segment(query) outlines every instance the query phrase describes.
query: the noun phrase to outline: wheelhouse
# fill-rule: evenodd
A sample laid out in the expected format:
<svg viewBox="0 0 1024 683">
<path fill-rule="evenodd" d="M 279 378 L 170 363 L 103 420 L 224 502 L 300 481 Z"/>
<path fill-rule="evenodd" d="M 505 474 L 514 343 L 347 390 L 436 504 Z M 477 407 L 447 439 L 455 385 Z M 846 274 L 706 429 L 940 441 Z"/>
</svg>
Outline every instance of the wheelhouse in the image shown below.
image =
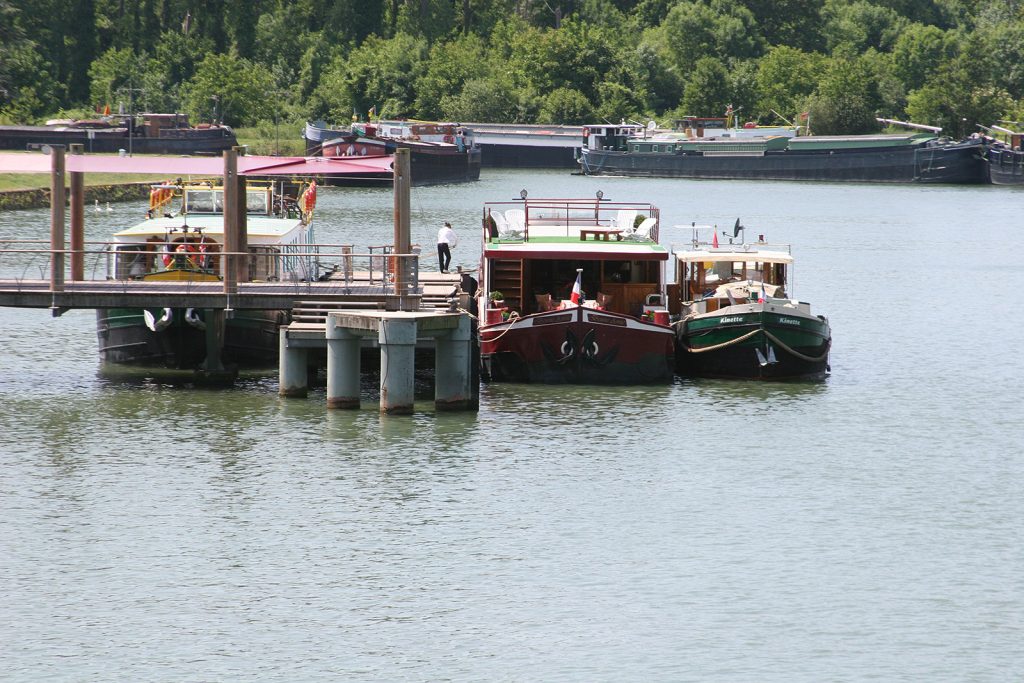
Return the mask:
<svg viewBox="0 0 1024 683">
<path fill-rule="evenodd" d="M 149 218 L 140 224 L 115 234 L 107 266 L 109 279 L 202 279 L 224 277 L 224 188 L 207 183 L 186 185 L 157 185 L 151 191 Z M 303 212 L 299 205 L 298 184 L 249 182 L 245 194 L 249 276 L 250 281 L 301 280 L 316 279 L 317 272 L 311 212 Z"/>
</svg>

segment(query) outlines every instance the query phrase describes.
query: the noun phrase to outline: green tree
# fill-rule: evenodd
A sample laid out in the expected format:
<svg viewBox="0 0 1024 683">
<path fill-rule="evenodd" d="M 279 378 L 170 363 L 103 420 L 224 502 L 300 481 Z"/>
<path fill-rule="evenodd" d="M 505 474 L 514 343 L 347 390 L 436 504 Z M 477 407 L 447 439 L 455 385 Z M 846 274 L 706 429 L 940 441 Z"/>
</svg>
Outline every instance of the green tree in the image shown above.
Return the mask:
<svg viewBox="0 0 1024 683">
<path fill-rule="evenodd" d="M 143 85 L 147 71 L 147 59 L 126 48 L 111 48 L 94 61 L 89 70 L 90 86 L 90 99 L 96 105 L 110 105 L 116 109 L 118 103 L 123 104 L 127 110 L 129 103 L 137 103 L 141 108 L 147 105 Z"/>
<path fill-rule="evenodd" d="M 638 87 L 642 88 L 645 98 L 646 110 L 650 112 L 665 111 L 677 107 L 682 97 L 685 84 L 678 70 L 674 69 L 664 50 L 659 49 L 657 42 L 645 37 L 633 51 L 629 61 L 638 75 Z"/>
<path fill-rule="evenodd" d="M 989 126 L 1014 108 L 1013 100 L 1007 91 L 995 82 L 993 75 L 997 70 L 989 42 L 982 34 L 966 34 L 959 44 L 959 53 L 953 58 L 941 64 L 923 86 L 909 94 L 907 100 L 907 113 L 914 121 L 943 127 L 944 134 L 957 137 L 976 132 L 978 124 Z"/>
<path fill-rule="evenodd" d="M 821 54 L 804 52 L 798 49 L 785 46 L 773 47 L 757 64 L 756 80 L 759 97 L 756 108 L 762 120 L 775 119 L 772 111 L 786 117 L 792 117 L 800 113 L 807 98 L 815 90 L 824 59 Z"/>
<path fill-rule="evenodd" d="M 426 40 L 405 34 L 400 34 L 389 40 L 372 36 L 348 55 L 347 59 L 335 59 L 325 70 L 315 93 L 314 111 L 335 122 L 347 122 L 353 114 L 365 115 L 374 106 L 379 115 L 387 117 L 415 116 L 415 95 L 414 84 L 423 72 L 428 52 Z"/>
<path fill-rule="evenodd" d="M 954 55 L 955 43 L 947 37 L 946 33 L 937 27 L 918 24 L 911 24 L 904 29 L 896 40 L 893 50 L 893 66 L 895 75 L 900 79 L 908 90 L 919 88 L 924 84 L 928 76 L 936 70 L 938 66 Z"/>
<path fill-rule="evenodd" d="M 827 0 L 821 12 L 824 23 L 822 30 L 829 51 L 835 54 L 842 46 L 847 52 L 862 53 L 872 47 L 885 51 L 890 51 L 904 28 L 908 24 L 907 20 L 891 9 L 873 4 L 864 0 Z"/>
<path fill-rule="evenodd" d="M 768 44 L 774 46 L 787 46 L 804 51 L 816 51 L 823 48 L 820 29 L 820 14 L 825 0 L 742 0 L 742 4 L 753 14 L 756 23 Z"/>
<path fill-rule="evenodd" d="M 569 125 L 589 123 L 594 119 L 593 106 L 584 94 L 571 88 L 559 88 L 552 91 L 545 97 L 538 116 L 538 123 Z"/>
<path fill-rule="evenodd" d="M 1007 23 L 1002 23 L 982 32 L 994 65 L 993 79 L 998 86 L 1006 91 L 1015 99 L 1024 98 L 1024 19 Z"/>
<path fill-rule="evenodd" d="M 63 93 L 61 86 L 49 79 L 39 79 L 39 73 L 46 73 L 49 67 L 33 46 L 30 40 L 15 44 L 0 44 L 0 117 L 0 121 L 9 124 L 28 124 L 35 123 L 57 109 L 60 105 Z"/>
<path fill-rule="evenodd" d="M 273 76 L 266 68 L 230 53 L 226 54 L 210 54 L 199 64 L 195 75 L 186 86 L 185 92 L 188 114 L 195 120 L 209 120 L 215 112 L 218 119 L 231 126 L 250 125 L 272 116 L 274 107 L 278 106 L 274 96 L 275 92 Z"/>
<path fill-rule="evenodd" d="M 827 63 L 826 70 L 813 94 L 809 99 L 809 109 L 813 131 L 819 134 L 858 134 L 877 131 L 879 127 L 876 117 L 880 104 L 877 88 L 870 65 L 857 58 L 833 57 Z"/>
<path fill-rule="evenodd" d="M 400 6 L 396 23 L 397 35 L 404 33 L 413 36 L 425 38 L 431 44 L 435 41 L 449 35 L 453 35 L 460 28 L 457 23 L 456 11 L 453 3 L 448 0 L 418 0 L 414 2 L 408 2 Z"/>
<path fill-rule="evenodd" d="M 977 124 L 988 126 L 1014 110 L 1014 101 L 1006 92 L 990 84 L 978 84 L 947 81 L 940 83 L 931 82 L 908 95 L 907 112 L 913 121 L 940 126 L 944 134 L 958 138 L 977 131 Z"/>
<path fill-rule="evenodd" d="M 732 90 L 729 80 L 729 72 L 721 61 L 712 57 L 705 57 L 697 60 L 687 79 L 679 113 L 685 115 L 708 116 L 722 116 L 732 101 Z"/>
<path fill-rule="evenodd" d="M 714 57 L 723 62 L 739 61 L 760 56 L 765 46 L 764 38 L 760 33 L 753 14 L 743 5 L 722 0 L 710 0 L 706 3 L 699 0 L 679 2 L 671 9 L 663 25 L 668 48 L 672 55 L 676 67 L 685 73 L 694 67 L 698 60 L 704 57 Z"/>
<path fill-rule="evenodd" d="M 456 95 L 446 95 L 442 97 L 441 104 L 442 117 L 448 120 L 478 122 L 524 122 L 531 119 L 522 118 L 517 104 L 516 93 L 509 83 L 496 79 L 480 78 L 466 81 L 460 93 Z"/>
<path fill-rule="evenodd" d="M 620 44 L 620 37 L 612 31 L 598 27 L 589 27 L 573 20 L 566 20 L 560 28 L 531 33 L 530 37 L 519 40 L 513 44 L 514 53 L 511 58 L 512 69 L 524 75 L 528 84 L 544 95 L 558 89 L 576 90 L 591 102 L 597 100 L 597 87 L 603 76 L 617 65 L 616 47 Z"/>
<path fill-rule="evenodd" d="M 480 37 L 473 35 L 457 36 L 449 42 L 435 44 L 431 49 L 425 65 L 425 71 L 414 84 L 416 94 L 415 107 L 418 116 L 422 118 L 434 119 L 442 116 L 442 99 L 462 93 L 464 84 L 470 79 L 481 78 L 487 76 L 486 46 Z"/>
</svg>

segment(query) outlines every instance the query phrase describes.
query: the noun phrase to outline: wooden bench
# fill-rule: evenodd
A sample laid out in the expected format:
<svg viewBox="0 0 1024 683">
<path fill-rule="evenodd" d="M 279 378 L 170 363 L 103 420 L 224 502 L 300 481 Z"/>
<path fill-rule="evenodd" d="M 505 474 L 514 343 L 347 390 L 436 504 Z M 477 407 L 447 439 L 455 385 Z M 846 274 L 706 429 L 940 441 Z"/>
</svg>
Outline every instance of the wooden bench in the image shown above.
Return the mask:
<svg viewBox="0 0 1024 683">
<path fill-rule="evenodd" d="M 609 236 L 614 236 L 618 242 L 621 240 L 621 230 L 612 228 L 580 228 L 580 240 L 585 241 L 588 236 L 593 236 L 594 240 L 609 241 Z"/>
</svg>

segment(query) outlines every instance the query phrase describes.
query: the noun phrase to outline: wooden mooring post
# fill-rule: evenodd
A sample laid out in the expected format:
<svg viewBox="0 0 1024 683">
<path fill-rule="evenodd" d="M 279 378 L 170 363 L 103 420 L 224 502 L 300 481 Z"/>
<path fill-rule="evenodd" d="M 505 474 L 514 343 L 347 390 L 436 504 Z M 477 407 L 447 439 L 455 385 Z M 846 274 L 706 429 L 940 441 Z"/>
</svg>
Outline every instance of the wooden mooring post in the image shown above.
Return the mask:
<svg viewBox="0 0 1024 683">
<path fill-rule="evenodd" d="M 84 187 L 84 173 L 72 170 L 69 174 L 70 198 L 70 248 L 71 252 L 70 277 L 72 281 L 81 281 L 85 279 L 84 205 L 85 200 Z M 72 144 L 69 151 L 73 155 L 82 155 L 85 147 L 81 144 Z"/>
<path fill-rule="evenodd" d="M 51 221 L 50 232 L 51 266 L 50 281 L 51 293 L 63 292 L 65 279 L 65 149 L 63 145 L 49 145 L 51 160 Z M 57 308 L 52 308 L 54 315 L 59 315 L 62 311 Z"/>
</svg>

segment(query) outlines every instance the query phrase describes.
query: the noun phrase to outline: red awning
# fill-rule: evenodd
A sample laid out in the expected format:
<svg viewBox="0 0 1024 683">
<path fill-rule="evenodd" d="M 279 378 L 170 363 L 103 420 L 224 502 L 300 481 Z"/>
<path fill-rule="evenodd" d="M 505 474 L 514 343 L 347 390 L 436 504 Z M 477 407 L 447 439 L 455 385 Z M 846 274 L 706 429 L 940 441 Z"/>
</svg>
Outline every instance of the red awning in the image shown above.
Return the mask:
<svg viewBox="0 0 1024 683">
<path fill-rule="evenodd" d="M 240 175 L 285 175 L 375 176 L 392 172 L 393 156 L 339 157 L 282 157 L 245 155 L 237 157 Z M 219 176 L 224 174 L 223 157 L 178 157 L 137 155 L 130 157 L 67 154 L 65 158 L 67 172 L 89 172 L 167 175 Z M 50 157 L 42 153 L 0 153 L 0 172 L 49 173 L 51 169 Z"/>
</svg>

